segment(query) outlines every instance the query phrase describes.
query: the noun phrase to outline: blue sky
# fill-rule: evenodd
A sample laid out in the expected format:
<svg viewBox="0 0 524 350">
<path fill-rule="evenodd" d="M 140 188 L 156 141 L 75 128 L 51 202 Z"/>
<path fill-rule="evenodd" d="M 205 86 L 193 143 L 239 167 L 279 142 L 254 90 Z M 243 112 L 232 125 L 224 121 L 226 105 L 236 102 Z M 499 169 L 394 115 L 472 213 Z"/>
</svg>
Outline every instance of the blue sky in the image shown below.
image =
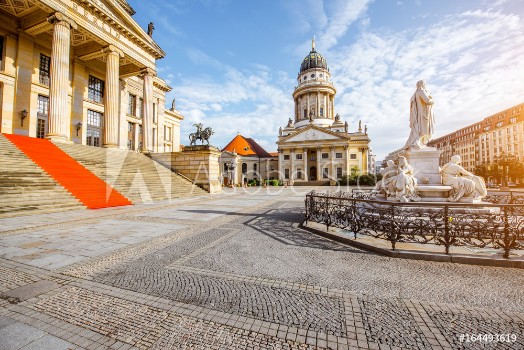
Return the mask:
<svg viewBox="0 0 524 350">
<path fill-rule="evenodd" d="M 285 125 L 294 112 L 292 95 L 301 61 L 311 48 L 311 38 L 316 35 L 316 48 L 327 60 L 337 92 L 334 109 L 350 124 L 350 131 L 356 131 L 359 119 L 368 126 L 372 149 L 379 159 L 404 144 L 409 133 L 409 101 L 418 80 L 425 79 L 435 100 L 436 137 L 440 136 L 524 101 L 524 3 L 520 0 L 476 1 L 466 0 L 402 0 L 281 0 L 252 1 L 240 0 L 165 0 L 148 1 L 128 0 L 137 13 L 133 17 L 144 29 L 151 20 L 155 24 L 154 39 L 166 51 L 166 57 L 158 61 L 158 74 L 174 88 L 168 95 L 167 104 L 174 98 L 185 119 L 182 124 L 181 137 L 183 144 L 196 121 L 216 129 L 211 143 L 222 148 L 238 133 L 253 138 L 269 151 L 275 151 L 278 128 Z"/>
</svg>

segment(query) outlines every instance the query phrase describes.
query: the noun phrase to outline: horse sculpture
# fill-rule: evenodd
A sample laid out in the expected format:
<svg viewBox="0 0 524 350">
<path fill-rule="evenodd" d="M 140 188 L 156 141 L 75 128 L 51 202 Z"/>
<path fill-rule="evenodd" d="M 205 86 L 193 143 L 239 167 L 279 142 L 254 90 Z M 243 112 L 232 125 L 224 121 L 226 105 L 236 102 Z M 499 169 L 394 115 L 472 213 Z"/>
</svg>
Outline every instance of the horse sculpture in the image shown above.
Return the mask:
<svg viewBox="0 0 524 350">
<path fill-rule="evenodd" d="M 202 130 L 202 126 L 203 127 L 201 123 L 193 125 L 197 127 L 197 131 L 193 133 L 189 134 L 190 147 L 191 146 L 196 145 L 196 140 L 201 140 L 202 146 L 204 143 L 205 140 L 209 146 L 209 139 L 214 133 L 214 132 L 211 127 L 206 127 L 206 128 Z"/>
</svg>

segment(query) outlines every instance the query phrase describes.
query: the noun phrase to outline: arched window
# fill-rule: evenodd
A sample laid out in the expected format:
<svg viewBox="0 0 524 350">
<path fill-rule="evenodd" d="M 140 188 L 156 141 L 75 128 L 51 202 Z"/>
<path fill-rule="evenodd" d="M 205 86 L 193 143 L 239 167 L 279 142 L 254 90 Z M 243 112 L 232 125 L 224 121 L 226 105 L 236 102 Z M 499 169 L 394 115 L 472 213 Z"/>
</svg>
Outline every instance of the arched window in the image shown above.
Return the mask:
<svg viewBox="0 0 524 350">
<path fill-rule="evenodd" d="M 246 163 L 242 163 L 242 173 L 245 174 L 247 173 L 247 165 Z"/>
</svg>

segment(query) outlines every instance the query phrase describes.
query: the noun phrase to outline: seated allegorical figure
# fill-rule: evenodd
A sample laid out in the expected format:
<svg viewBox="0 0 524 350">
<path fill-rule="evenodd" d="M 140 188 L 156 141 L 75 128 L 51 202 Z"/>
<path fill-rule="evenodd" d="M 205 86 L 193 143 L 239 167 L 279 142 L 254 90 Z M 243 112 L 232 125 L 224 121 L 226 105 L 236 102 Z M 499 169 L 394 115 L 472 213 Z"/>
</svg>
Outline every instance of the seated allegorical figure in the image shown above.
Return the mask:
<svg viewBox="0 0 524 350">
<path fill-rule="evenodd" d="M 389 193 L 392 188 L 390 185 L 394 178 L 398 173 L 398 169 L 393 160 L 387 160 L 387 167 L 380 170 L 380 174 L 382 175 L 382 179 L 377 183 L 376 188 L 379 192 L 387 197 L 394 196 L 395 193 Z"/>
<path fill-rule="evenodd" d="M 451 157 L 450 162 L 444 165 L 441 170 L 442 179 L 443 185 L 451 186 L 452 188 L 448 201 L 455 202 L 463 198 L 470 198 L 479 199 L 485 197 L 487 194 L 486 186 L 482 178 L 467 171 L 460 165 L 461 161 L 461 157 L 458 154 Z"/>
<path fill-rule="evenodd" d="M 397 200 L 403 202 L 416 201 L 420 201 L 420 198 L 417 193 L 417 180 L 414 175 L 414 171 L 412 166 L 408 164 L 407 160 L 403 155 L 398 158 L 397 172 L 398 171 L 397 175 L 394 178 L 390 185 L 390 191 L 394 191 Z"/>
</svg>

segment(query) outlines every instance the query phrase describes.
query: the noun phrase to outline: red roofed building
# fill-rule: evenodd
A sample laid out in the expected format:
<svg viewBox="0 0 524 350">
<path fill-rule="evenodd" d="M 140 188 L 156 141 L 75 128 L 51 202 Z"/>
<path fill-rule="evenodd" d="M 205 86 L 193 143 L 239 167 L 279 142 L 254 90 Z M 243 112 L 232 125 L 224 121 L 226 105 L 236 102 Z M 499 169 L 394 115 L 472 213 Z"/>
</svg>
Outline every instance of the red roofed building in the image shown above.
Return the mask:
<svg viewBox="0 0 524 350">
<path fill-rule="evenodd" d="M 253 139 L 238 134 L 229 142 L 227 146 L 222 149 L 222 154 L 219 161 L 220 162 L 221 176 L 224 185 L 237 184 L 242 184 L 254 179 L 261 180 L 270 179 L 278 179 L 278 152 L 274 155 L 269 153 Z M 230 169 L 232 164 L 234 169 Z"/>
</svg>

